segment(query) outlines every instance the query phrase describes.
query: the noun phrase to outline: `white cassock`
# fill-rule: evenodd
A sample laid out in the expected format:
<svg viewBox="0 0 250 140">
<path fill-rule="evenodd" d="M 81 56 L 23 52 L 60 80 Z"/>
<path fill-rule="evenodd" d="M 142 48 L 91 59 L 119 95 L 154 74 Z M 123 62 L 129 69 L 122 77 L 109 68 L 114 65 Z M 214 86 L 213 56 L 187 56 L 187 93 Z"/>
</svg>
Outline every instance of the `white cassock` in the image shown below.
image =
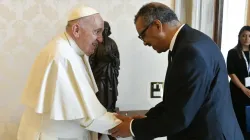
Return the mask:
<svg viewBox="0 0 250 140">
<path fill-rule="evenodd" d="M 97 140 L 97 132 L 107 134 L 108 130 L 119 124 L 121 121 L 116 118 L 112 113 L 107 112 L 105 108 L 99 102 L 95 94 L 98 90 L 89 64 L 88 58 L 78 47 L 74 40 L 67 34 L 64 33 L 63 34 L 54 39 L 40 52 L 33 65 L 28 81 L 27 85 L 22 96 L 22 103 L 27 107 L 21 119 L 17 140 Z"/>
</svg>

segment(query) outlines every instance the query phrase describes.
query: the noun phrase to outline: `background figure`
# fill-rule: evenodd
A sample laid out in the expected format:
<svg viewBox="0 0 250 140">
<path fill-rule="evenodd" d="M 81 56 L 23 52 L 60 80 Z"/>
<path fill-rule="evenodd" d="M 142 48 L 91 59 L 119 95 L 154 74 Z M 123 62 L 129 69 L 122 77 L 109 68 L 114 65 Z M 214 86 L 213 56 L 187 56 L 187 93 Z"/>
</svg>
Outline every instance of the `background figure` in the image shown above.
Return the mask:
<svg viewBox="0 0 250 140">
<path fill-rule="evenodd" d="M 94 54 L 90 56 L 90 64 L 93 71 L 94 76 L 99 90 L 97 94 L 96 93 L 97 97 L 103 106 L 110 112 L 115 112 L 116 103 L 117 99 L 118 92 L 117 88 L 118 82 L 118 78 L 120 66 L 119 53 L 118 48 L 114 40 L 109 37 L 111 33 L 111 31 L 109 23 L 105 21 L 104 24 L 103 38 L 103 42 L 99 44 Z"/>
<path fill-rule="evenodd" d="M 245 78 L 250 76 L 249 75 L 249 69 L 246 64 L 246 62 L 249 66 L 249 61 L 250 33 L 250 26 L 244 26 L 240 31 L 238 37 L 238 44 L 233 49 L 229 50 L 227 60 L 227 65 L 228 73 L 231 79 L 230 82 L 230 87 L 233 104 L 233 105 L 236 115 L 238 121 L 242 131 L 245 137 L 245 139 L 250 139 L 246 131 L 246 119 L 245 106 L 250 105 L 250 88 L 245 86 Z"/>
</svg>

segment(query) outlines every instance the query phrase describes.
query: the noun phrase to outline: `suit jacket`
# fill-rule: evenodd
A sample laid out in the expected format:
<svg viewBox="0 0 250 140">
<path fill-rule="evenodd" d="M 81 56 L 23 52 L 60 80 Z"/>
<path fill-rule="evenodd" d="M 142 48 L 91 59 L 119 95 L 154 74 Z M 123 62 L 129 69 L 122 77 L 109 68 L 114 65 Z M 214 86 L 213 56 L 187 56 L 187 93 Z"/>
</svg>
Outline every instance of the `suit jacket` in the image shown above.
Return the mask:
<svg viewBox="0 0 250 140">
<path fill-rule="evenodd" d="M 207 36 L 201 32 L 186 25 L 178 33 L 172 53 L 172 61 L 168 68 L 165 80 L 163 101 L 158 104 L 153 108 L 151 108 L 144 119 L 135 119 L 132 124 L 132 130 L 137 140 L 151 140 L 154 138 L 167 136 L 169 140 L 244 140 L 233 110 L 229 87 L 226 67 L 224 59 L 217 45 Z"/>
</svg>

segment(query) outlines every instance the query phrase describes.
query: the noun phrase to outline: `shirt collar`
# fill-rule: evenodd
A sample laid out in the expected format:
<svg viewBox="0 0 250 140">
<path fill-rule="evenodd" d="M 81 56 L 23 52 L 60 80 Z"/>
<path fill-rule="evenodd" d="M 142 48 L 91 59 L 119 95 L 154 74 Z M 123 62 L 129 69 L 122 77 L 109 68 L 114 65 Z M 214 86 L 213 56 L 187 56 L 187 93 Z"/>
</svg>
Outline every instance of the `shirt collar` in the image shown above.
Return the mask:
<svg viewBox="0 0 250 140">
<path fill-rule="evenodd" d="M 179 26 L 179 28 L 175 34 L 174 35 L 172 39 L 171 40 L 169 50 L 172 51 L 176 40 L 176 38 L 178 34 L 182 28 L 185 24 L 183 24 L 183 26 L 182 24 L 180 28 Z"/>
<path fill-rule="evenodd" d="M 67 40 L 69 44 L 72 48 L 78 55 L 83 56 L 84 54 L 84 52 L 80 49 L 76 43 L 66 31 L 64 34 L 66 38 L 66 40 Z"/>
</svg>

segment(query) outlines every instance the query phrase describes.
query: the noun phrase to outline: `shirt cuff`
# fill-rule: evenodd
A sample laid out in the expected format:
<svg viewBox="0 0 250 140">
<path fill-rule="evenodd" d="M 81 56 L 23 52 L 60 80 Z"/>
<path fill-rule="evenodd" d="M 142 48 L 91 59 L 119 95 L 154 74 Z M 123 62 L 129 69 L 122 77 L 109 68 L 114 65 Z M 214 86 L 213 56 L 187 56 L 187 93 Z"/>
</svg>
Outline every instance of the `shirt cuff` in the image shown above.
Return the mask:
<svg viewBox="0 0 250 140">
<path fill-rule="evenodd" d="M 131 133 L 133 137 L 135 137 L 133 132 L 132 129 L 132 123 L 134 119 L 132 121 L 131 119 L 130 126 L 130 133 Z"/>
</svg>

